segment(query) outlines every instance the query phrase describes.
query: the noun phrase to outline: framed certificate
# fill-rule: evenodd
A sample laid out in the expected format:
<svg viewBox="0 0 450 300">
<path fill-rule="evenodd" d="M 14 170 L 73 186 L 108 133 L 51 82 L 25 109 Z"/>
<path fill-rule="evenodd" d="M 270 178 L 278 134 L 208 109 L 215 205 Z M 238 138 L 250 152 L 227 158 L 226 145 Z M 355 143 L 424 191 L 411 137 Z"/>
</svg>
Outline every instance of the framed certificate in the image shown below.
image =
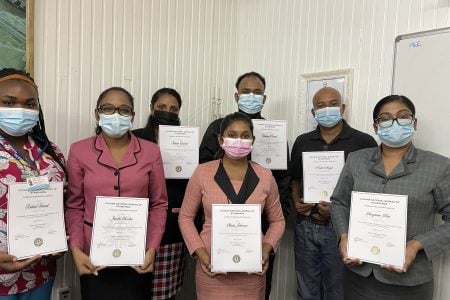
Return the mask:
<svg viewBox="0 0 450 300">
<path fill-rule="evenodd" d="M 212 223 L 211 256 L 212 272 L 262 272 L 262 267 L 261 206 L 260 204 L 245 204 L 241 205 L 233 204 L 212 204 Z"/>
<path fill-rule="evenodd" d="M 253 161 L 264 167 L 274 170 L 287 170 L 287 121 L 283 120 L 277 120 L 273 121 L 258 119 L 253 119 L 255 141 L 253 147 L 251 157 Z"/>
<path fill-rule="evenodd" d="M 97 266 L 124 266 L 141 265 L 144 263 L 147 231 L 147 223 L 149 199 L 145 198 L 105 197 L 101 196 L 97 196 L 94 217 L 90 254 L 90 258 L 93 264 Z"/>
<path fill-rule="evenodd" d="M 15 256 L 19 259 L 23 259 L 38 255 L 45 255 L 60 252 L 67 251 L 67 243 L 64 219 L 63 200 L 63 182 L 50 182 L 48 189 L 30 190 L 27 183 L 9 183 L 7 223 L 8 221 L 8 253 Z"/>
<path fill-rule="evenodd" d="M 317 203 L 321 201 L 329 201 L 336 185 L 345 162 L 344 151 L 321 151 L 317 152 L 302 152 L 303 170 L 303 180 L 304 202 L 307 203 Z"/>
<path fill-rule="evenodd" d="M 176 126 L 160 125 L 159 128 L 159 145 L 161 152 L 165 174 L 166 178 L 183 179 L 190 178 L 199 163 L 199 127 Z"/>
<path fill-rule="evenodd" d="M 399 195 L 357 192 L 353 191 L 352 194 L 349 226 L 348 239 L 348 256 L 352 258 L 357 258 L 363 261 L 381 265 L 392 265 L 402 269 L 404 264 L 406 247 L 407 213 L 408 196 L 404 195 Z"/>
</svg>

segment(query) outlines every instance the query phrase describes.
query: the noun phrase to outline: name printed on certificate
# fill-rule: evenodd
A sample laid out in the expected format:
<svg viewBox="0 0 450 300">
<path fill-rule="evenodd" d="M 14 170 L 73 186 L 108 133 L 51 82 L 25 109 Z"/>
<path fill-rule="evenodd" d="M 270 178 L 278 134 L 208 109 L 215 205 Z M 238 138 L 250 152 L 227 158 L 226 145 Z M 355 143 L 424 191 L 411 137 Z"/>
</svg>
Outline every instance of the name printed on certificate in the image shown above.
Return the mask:
<svg viewBox="0 0 450 300">
<path fill-rule="evenodd" d="M 254 142 L 251 156 L 253 161 L 266 168 L 274 170 L 287 170 L 287 120 L 271 120 L 253 119 L 255 141 Z"/>
<path fill-rule="evenodd" d="M 164 171 L 166 178 L 179 179 L 183 179 L 190 178 L 199 163 L 199 127 L 159 125 L 159 145 L 163 161 Z"/>
<path fill-rule="evenodd" d="M 363 261 L 381 265 L 390 265 L 402 268 L 404 264 L 406 247 L 407 213 L 408 199 L 408 195 L 399 195 L 359 192 L 353 191 L 352 194 L 349 226 L 348 239 L 348 256 L 352 258 L 357 258 Z"/>
<path fill-rule="evenodd" d="M 144 263 L 146 247 L 147 225 L 149 198 L 141 198 L 111 197 L 97 196 L 95 209 L 90 252 L 90 258 L 93 264 L 97 266 L 126 266 L 141 265 Z"/>
<path fill-rule="evenodd" d="M 262 272 L 262 267 L 261 206 L 260 204 L 245 204 L 241 205 L 233 204 L 212 204 L 212 227 L 211 256 L 212 272 Z"/>
<path fill-rule="evenodd" d="M 19 259 L 23 259 L 39 255 L 45 255 L 67 251 L 67 240 L 64 220 L 63 197 L 63 182 L 49 182 L 48 187 L 43 189 L 30 190 L 28 183 L 9 183 L 7 223 L 8 221 L 8 253 L 15 256 Z"/>
<path fill-rule="evenodd" d="M 316 152 L 302 152 L 303 172 L 303 181 L 304 203 L 318 203 L 321 201 L 330 201 L 330 199 L 345 163 L 344 151 L 320 151 Z"/>
</svg>

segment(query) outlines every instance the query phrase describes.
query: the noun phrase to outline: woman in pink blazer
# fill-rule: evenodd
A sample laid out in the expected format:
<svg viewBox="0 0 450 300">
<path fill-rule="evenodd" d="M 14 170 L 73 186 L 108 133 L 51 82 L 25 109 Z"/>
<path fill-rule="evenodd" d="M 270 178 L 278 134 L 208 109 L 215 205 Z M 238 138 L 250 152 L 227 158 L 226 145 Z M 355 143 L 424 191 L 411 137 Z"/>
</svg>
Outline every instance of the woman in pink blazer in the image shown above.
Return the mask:
<svg viewBox="0 0 450 300">
<path fill-rule="evenodd" d="M 132 96 L 123 88 L 113 87 L 101 93 L 98 100 L 95 115 L 98 122 L 97 135 L 72 144 L 68 156 L 67 168 L 69 180 L 65 217 L 70 246 L 76 267 L 80 275 L 82 299 L 148 299 L 151 295 L 151 274 L 156 250 L 159 246 L 164 231 L 167 206 L 167 196 L 161 154 L 156 144 L 137 138 L 129 132 L 134 116 Z M 134 197 L 149 198 L 149 203 L 146 252 L 144 265 L 135 267 L 101 268 L 92 264 L 89 258 L 93 219 L 96 196 Z"/>
<path fill-rule="evenodd" d="M 211 299 L 217 300 L 224 299 L 237 299 L 264 299 L 265 291 L 265 273 L 268 267 L 269 254 L 277 249 L 285 227 L 285 223 L 279 199 L 278 188 L 270 170 L 248 161 L 247 156 L 251 151 L 254 137 L 251 119 L 247 116 L 239 112 L 226 116 L 222 123 L 219 138 L 219 143 L 224 151 L 223 158 L 199 165 L 189 181 L 179 216 L 180 228 L 190 254 L 197 257 L 196 276 L 196 287 L 198 300 Z M 211 250 L 211 220 L 212 204 L 232 204 L 260 204 L 270 224 L 268 230 L 262 240 L 262 272 L 257 274 L 239 273 L 220 274 L 211 272 L 210 254 Z M 200 235 L 194 224 L 194 219 L 200 207 L 204 208 L 205 222 Z"/>
</svg>

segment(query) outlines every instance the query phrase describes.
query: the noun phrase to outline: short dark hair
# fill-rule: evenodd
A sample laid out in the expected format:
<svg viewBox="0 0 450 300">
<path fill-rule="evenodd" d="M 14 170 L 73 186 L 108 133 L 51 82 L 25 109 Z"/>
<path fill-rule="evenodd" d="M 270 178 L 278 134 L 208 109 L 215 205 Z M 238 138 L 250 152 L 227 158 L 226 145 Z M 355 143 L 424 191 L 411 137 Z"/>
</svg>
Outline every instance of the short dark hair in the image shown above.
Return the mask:
<svg viewBox="0 0 450 300">
<path fill-rule="evenodd" d="M 239 76 L 235 84 L 236 89 L 238 90 L 239 88 L 239 86 L 242 80 L 247 77 L 255 77 L 259 79 L 263 84 L 265 90 L 266 86 L 266 81 L 264 77 L 260 74 L 256 72 L 252 71 L 243 74 Z"/>
<path fill-rule="evenodd" d="M 130 92 L 129 92 L 125 89 L 121 87 L 111 87 L 101 92 L 96 103 L 96 108 L 98 108 L 100 103 L 106 96 L 109 92 L 118 91 L 122 92 L 127 95 L 127 97 L 130 103 L 133 110 L 134 110 L 134 98 L 131 94 Z M 95 132 L 97 135 L 101 133 L 102 132 L 101 125 L 100 127 L 97 123 L 95 130 Z"/>
<path fill-rule="evenodd" d="M 382 107 L 386 104 L 394 102 L 399 102 L 403 104 L 410 110 L 411 110 L 412 114 L 415 115 L 415 107 L 413 103 L 410 99 L 405 96 L 401 95 L 389 95 L 378 101 L 378 102 L 375 106 L 373 112 L 373 119 L 375 122 L 377 118 Z"/>
<path fill-rule="evenodd" d="M 152 95 L 151 102 L 152 107 L 156 102 L 162 95 L 167 94 L 172 96 L 175 97 L 178 103 L 179 108 L 181 108 L 182 102 L 182 100 L 180 94 L 174 89 L 165 87 L 158 90 Z"/>
<path fill-rule="evenodd" d="M 225 130 L 234 122 L 238 121 L 242 121 L 246 123 L 249 127 L 253 137 L 253 131 L 254 129 L 252 121 L 250 117 L 245 114 L 241 112 L 235 112 L 224 117 L 221 123 L 219 136 L 223 136 Z M 220 147 L 215 155 L 215 159 L 222 159 L 224 156 L 224 150 Z"/>
<path fill-rule="evenodd" d="M 40 149 L 52 157 L 60 166 L 66 175 L 67 177 L 67 174 L 64 162 L 58 156 L 51 145 L 50 141 L 46 133 L 45 126 L 44 118 L 39 99 L 38 98 L 38 103 L 39 119 L 38 123 L 32 128 L 31 132 L 31 136 L 34 137 L 33 139 Z M 34 80 L 29 73 L 25 72 L 25 71 L 12 68 L 4 68 L 0 70 L 0 79 L 12 75 L 20 75 L 25 76 L 33 82 Z"/>
<path fill-rule="evenodd" d="M 127 97 L 130 103 L 132 108 L 134 109 L 134 98 L 131 94 L 130 92 L 129 92 L 125 89 L 121 87 L 111 87 L 101 92 L 101 93 L 98 98 L 96 105 L 97 109 L 102 100 L 104 99 L 109 92 L 118 91 L 122 92 L 127 95 Z"/>
<path fill-rule="evenodd" d="M 22 70 L 11 68 L 4 68 L 0 70 L 0 78 L 3 78 L 10 75 L 20 75 L 25 76 L 34 82 L 34 80 L 29 73 L 26 72 Z"/>
<path fill-rule="evenodd" d="M 220 135 L 222 136 L 224 132 L 233 122 L 240 121 L 246 122 L 251 131 L 251 132 L 253 136 L 253 124 L 251 118 L 245 114 L 241 112 L 235 112 L 224 117 L 221 123 L 220 130 Z"/>
</svg>

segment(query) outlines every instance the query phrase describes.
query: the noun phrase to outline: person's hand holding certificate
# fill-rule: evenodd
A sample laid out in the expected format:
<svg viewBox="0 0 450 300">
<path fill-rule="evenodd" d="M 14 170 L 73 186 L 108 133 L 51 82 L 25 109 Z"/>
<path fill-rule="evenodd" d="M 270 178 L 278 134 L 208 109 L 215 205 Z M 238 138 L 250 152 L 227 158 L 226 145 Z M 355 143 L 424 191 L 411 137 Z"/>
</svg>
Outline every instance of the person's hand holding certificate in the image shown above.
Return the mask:
<svg viewBox="0 0 450 300">
<path fill-rule="evenodd" d="M 336 185 L 343 167 L 345 163 L 344 158 L 344 151 L 320 151 L 316 152 L 302 152 L 303 172 L 304 203 L 318 203 L 321 201 L 325 201 L 329 202 L 334 189 Z"/>
<path fill-rule="evenodd" d="M 269 169 L 276 170 L 287 170 L 287 122 L 284 120 L 272 120 L 253 119 L 252 122 L 254 126 L 254 131 L 255 139 L 252 152 L 252 161 L 253 161 Z"/>
<path fill-rule="evenodd" d="M 38 255 L 44 255 L 67 251 L 67 241 L 64 221 L 63 202 L 63 182 L 50 182 L 47 188 L 34 190 L 30 190 L 28 183 L 13 183 L 9 185 L 8 204 L 8 253 L 15 256 L 19 259 L 29 258 Z"/>
<path fill-rule="evenodd" d="M 92 234 L 90 253 L 90 258 L 94 266 L 125 266 L 142 265 L 144 264 L 147 229 L 148 206 L 149 198 L 106 197 L 97 196 Z"/>
<path fill-rule="evenodd" d="M 190 178 L 198 164 L 199 158 L 199 127 L 175 126 L 159 125 L 159 145 L 161 152 L 164 167 L 164 171 L 166 178 Z"/>
<path fill-rule="evenodd" d="M 405 195 L 397 195 L 359 192 L 353 191 L 352 195 L 347 249 L 348 257 L 360 259 L 362 261 L 383 265 L 390 265 L 399 268 L 403 268 L 405 257 L 406 242 L 407 210 L 408 197 Z"/>
<path fill-rule="evenodd" d="M 212 232 L 211 255 L 211 272 L 262 272 L 262 257 L 261 204 L 245 204 L 241 205 L 233 204 L 212 204 Z"/>
</svg>

